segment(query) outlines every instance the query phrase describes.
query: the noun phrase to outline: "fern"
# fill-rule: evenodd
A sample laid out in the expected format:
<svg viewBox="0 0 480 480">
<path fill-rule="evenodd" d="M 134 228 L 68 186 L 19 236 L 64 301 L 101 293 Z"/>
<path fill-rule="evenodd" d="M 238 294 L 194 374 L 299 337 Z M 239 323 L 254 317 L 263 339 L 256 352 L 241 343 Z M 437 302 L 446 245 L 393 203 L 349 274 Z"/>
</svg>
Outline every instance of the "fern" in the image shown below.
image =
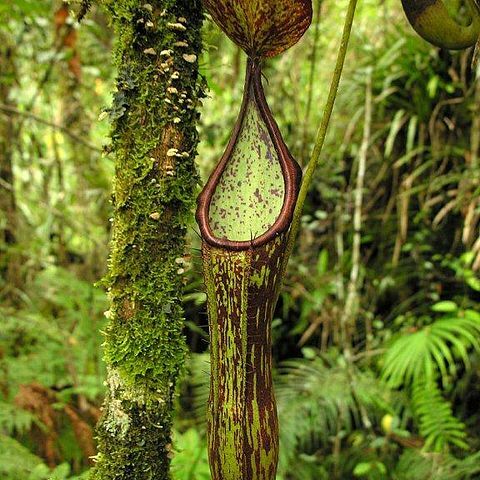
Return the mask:
<svg viewBox="0 0 480 480">
<path fill-rule="evenodd" d="M 426 441 L 424 449 L 437 452 L 446 451 L 452 445 L 456 446 L 462 449 L 468 449 L 468 445 L 465 440 L 466 436 L 465 425 L 456 418 L 453 414 L 450 403 L 443 398 L 437 384 L 433 382 L 415 384 L 412 389 L 412 404 L 414 412 L 418 417 L 420 421 L 419 431 Z"/>
<path fill-rule="evenodd" d="M 41 459 L 32 453 L 25 447 L 17 441 L 12 438 L 0 434 L 0 477 L 3 480 L 13 480 L 28 479 L 33 477 L 34 473 L 45 469 L 49 471 L 48 467 L 46 467 Z"/>
<path fill-rule="evenodd" d="M 284 363 L 276 387 L 280 425 L 280 439 L 281 447 L 280 470 L 286 469 L 295 457 L 298 449 L 309 450 L 322 444 L 328 444 L 330 438 L 341 431 L 352 432 L 357 425 L 366 428 L 372 427 L 373 417 L 378 418 L 390 408 L 384 396 L 388 393 L 380 383 L 368 374 L 340 363 L 332 364 L 320 358 L 312 360 L 295 360 Z"/>
<path fill-rule="evenodd" d="M 35 420 L 34 416 L 29 412 L 19 409 L 13 405 L 0 399 L 0 431 L 6 432 L 8 434 L 18 433 L 22 434 L 28 431 Z"/>
<path fill-rule="evenodd" d="M 390 387 L 397 388 L 403 385 L 410 385 L 418 381 L 433 381 L 439 374 L 442 379 L 444 386 L 448 384 L 451 377 L 457 374 L 457 362 L 462 361 L 465 366 L 469 367 L 468 351 L 472 349 L 480 352 L 480 344 L 477 337 L 480 333 L 480 314 L 471 310 L 467 310 L 454 316 L 445 317 L 413 333 L 403 334 L 389 348 L 384 358 L 384 365 L 382 377 Z"/>
<path fill-rule="evenodd" d="M 89 475 L 88 471 L 76 476 L 70 476 L 71 468 L 68 463 L 62 463 L 52 470 L 46 465 L 42 459 L 32 453 L 26 447 L 16 440 L 0 433 L 0 476 L 1 480 L 87 480 Z"/>
<path fill-rule="evenodd" d="M 208 353 L 204 354 L 191 354 L 188 364 L 189 375 L 188 382 L 191 386 L 192 390 L 192 412 L 196 422 L 200 425 L 204 425 L 206 421 L 207 409 L 209 395 L 210 371 L 210 358 Z"/>
<path fill-rule="evenodd" d="M 296 456 L 294 464 L 285 476 L 280 473 L 276 476 L 277 480 L 329 480 L 331 477 L 326 467 L 325 462 L 313 455 L 300 454 Z"/>
<path fill-rule="evenodd" d="M 176 452 L 172 462 L 172 471 L 174 480 L 210 480 L 210 473 L 208 461 L 208 457 L 206 439 L 196 429 L 190 428 L 182 434 L 178 432 L 174 432 L 174 445 Z"/>
<path fill-rule="evenodd" d="M 402 455 L 392 475 L 392 480 L 411 480 L 413 471 L 415 475 L 415 480 L 470 480 L 477 479 L 480 472 L 480 452 L 462 459 L 458 459 L 448 455 L 427 453 L 412 449 L 408 449 Z"/>
<path fill-rule="evenodd" d="M 445 479 L 440 480 L 455 480 L 478 479 L 480 475 L 480 451 L 475 454 L 467 457 L 463 459 L 453 459 L 450 463 L 450 471 L 445 477 Z"/>
<path fill-rule="evenodd" d="M 384 357 L 382 377 L 391 388 L 405 387 L 411 394 L 411 405 L 413 413 L 419 422 L 419 430 L 425 441 L 424 450 L 437 452 L 446 451 L 453 446 L 467 450 L 465 425 L 454 416 L 451 405 L 443 396 L 436 379 L 441 378 L 443 386 L 448 385 L 457 373 L 458 364 L 462 362 L 466 369 L 470 367 L 469 350 L 480 351 L 480 343 L 478 339 L 480 332 L 480 315 L 472 310 L 458 311 L 454 302 L 441 302 L 433 310 L 449 312 L 449 314 L 429 325 L 423 327 L 415 332 L 402 335 L 393 342 Z"/>
</svg>

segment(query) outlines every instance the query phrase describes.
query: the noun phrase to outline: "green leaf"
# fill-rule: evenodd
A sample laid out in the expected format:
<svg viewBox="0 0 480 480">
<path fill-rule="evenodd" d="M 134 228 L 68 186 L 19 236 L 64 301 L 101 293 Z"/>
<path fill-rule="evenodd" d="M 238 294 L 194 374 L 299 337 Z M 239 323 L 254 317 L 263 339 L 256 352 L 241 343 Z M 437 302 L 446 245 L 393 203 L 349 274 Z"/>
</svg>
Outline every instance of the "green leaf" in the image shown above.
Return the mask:
<svg viewBox="0 0 480 480">
<path fill-rule="evenodd" d="M 466 283 L 467 283 L 469 287 L 478 292 L 480 292 L 480 279 L 474 276 L 469 276 L 468 278 L 467 276 Z"/>
<path fill-rule="evenodd" d="M 429 96 L 429 98 L 435 98 L 438 88 L 440 79 L 438 75 L 434 75 L 430 80 L 427 85 L 427 89 Z"/>
<path fill-rule="evenodd" d="M 406 120 L 405 115 L 405 110 L 402 109 L 397 111 L 392 122 L 389 134 L 385 144 L 385 149 L 384 153 L 386 158 L 389 158 L 392 154 L 395 142 L 399 132 L 405 123 Z"/>
<path fill-rule="evenodd" d="M 187 480 L 191 479 L 204 480 L 210 480 L 210 472 L 208 464 L 206 439 L 200 436 L 199 432 L 192 428 L 181 434 L 175 431 L 174 438 L 174 444 L 176 453 L 172 463 L 172 471 L 174 480 Z"/>
<path fill-rule="evenodd" d="M 440 312 L 447 313 L 455 312 L 459 309 L 456 303 L 452 301 L 442 301 L 435 304 L 431 307 L 432 311 L 436 312 Z"/>
<path fill-rule="evenodd" d="M 364 462 L 357 464 L 353 472 L 355 476 L 359 477 L 364 476 L 369 473 L 372 469 L 372 465 L 369 463 Z"/>
<path fill-rule="evenodd" d="M 380 473 L 385 474 L 387 473 L 387 469 L 385 465 L 381 462 L 376 462 L 375 466 Z"/>
<path fill-rule="evenodd" d="M 317 273 L 320 275 L 324 275 L 328 270 L 328 263 L 329 257 L 328 252 L 326 249 L 322 249 L 319 255 L 317 262 Z"/>
<path fill-rule="evenodd" d="M 55 468 L 55 469 L 51 474 L 51 475 L 48 480 L 64 480 L 68 479 L 70 472 L 70 467 L 68 463 L 62 463 L 62 464 Z"/>
<path fill-rule="evenodd" d="M 310 25 L 312 20 L 312 0 L 204 0 L 204 6 L 221 29 L 251 57 L 269 57 L 277 55 L 286 50 L 298 42 Z"/>
<path fill-rule="evenodd" d="M 414 148 L 415 138 L 416 136 L 418 124 L 418 116 L 414 115 L 416 116 L 411 117 L 410 121 L 409 122 L 407 136 L 406 149 L 407 153 L 413 152 Z"/>
</svg>

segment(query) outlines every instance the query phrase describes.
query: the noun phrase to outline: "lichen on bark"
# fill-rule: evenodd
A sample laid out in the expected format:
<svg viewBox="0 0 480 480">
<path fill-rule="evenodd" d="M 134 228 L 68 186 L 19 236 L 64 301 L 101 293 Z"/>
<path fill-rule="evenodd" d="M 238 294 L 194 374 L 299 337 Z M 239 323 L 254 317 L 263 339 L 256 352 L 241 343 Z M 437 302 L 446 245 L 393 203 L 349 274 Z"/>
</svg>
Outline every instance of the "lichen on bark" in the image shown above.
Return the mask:
<svg viewBox="0 0 480 480">
<path fill-rule="evenodd" d="M 190 221 L 198 179 L 194 163 L 197 141 L 196 123 L 198 119 L 196 107 L 202 92 L 202 81 L 198 74 L 198 58 L 201 48 L 200 32 L 202 17 L 200 0 L 103 0 L 111 16 L 117 38 L 115 60 L 118 69 L 117 88 L 109 115 L 112 122 L 112 150 L 116 163 L 113 200 L 114 206 L 113 233 L 108 277 L 105 281 L 110 296 L 109 324 L 105 334 L 105 358 L 108 366 L 107 393 L 103 417 L 98 428 L 99 452 L 90 478 L 96 480 L 120 480 L 169 479 L 169 463 L 172 451 L 170 434 L 175 383 L 184 362 L 186 347 L 182 332 L 183 318 L 181 299 L 183 280 L 178 261 L 184 254 L 186 229 Z"/>
</svg>

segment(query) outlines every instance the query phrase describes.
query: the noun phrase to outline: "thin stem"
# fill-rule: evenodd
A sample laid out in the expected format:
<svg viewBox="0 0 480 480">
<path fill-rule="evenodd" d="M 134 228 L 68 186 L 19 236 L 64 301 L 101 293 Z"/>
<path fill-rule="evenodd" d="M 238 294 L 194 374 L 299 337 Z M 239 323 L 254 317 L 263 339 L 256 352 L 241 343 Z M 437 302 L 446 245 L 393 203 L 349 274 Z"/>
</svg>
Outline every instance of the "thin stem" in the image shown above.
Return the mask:
<svg viewBox="0 0 480 480">
<path fill-rule="evenodd" d="M 301 159 L 302 166 L 305 160 L 307 145 L 307 141 L 309 125 L 313 96 L 313 90 L 315 78 L 315 71 L 317 56 L 318 45 L 320 38 L 320 28 L 322 13 L 322 8 L 323 0 L 318 0 L 317 11 L 313 44 L 311 55 L 308 89 L 307 107 L 306 107 L 303 136 Z"/>
<path fill-rule="evenodd" d="M 302 213 L 306 198 L 312 184 L 314 173 L 317 167 L 325 141 L 328 128 L 337 95 L 351 33 L 357 2 L 357 0 L 350 0 L 349 3 L 339 50 L 328 97 L 320 127 L 317 134 L 317 138 L 310 161 L 305 172 L 294 215 L 287 247 L 285 261 L 285 266 L 291 254 L 300 228 Z"/>
<path fill-rule="evenodd" d="M 3 112 L 7 115 L 16 115 L 24 117 L 49 127 L 60 131 L 66 135 L 70 137 L 75 141 L 84 145 L 91 150 L 102 153 L 101 149 L 85 140 L 78 135 L 71 131 L 66 127 L 47 120 L 36 115 L 28 111 L 22 111 L 4 104 L 0 104 L 0 112 Z"/>
<path fill-rule="evenodd" d="M 361 247 L 362 215 L 365 177 L 368 151 L 371 139 L 372 111 L 372 74 L 369 70 L 367 74 L 366 85 L 365 114 L 363 138 L 362 143 L 358 157 L 358 168 L 354 198 L 353 238 L 352 253 L 352 263 L 348 288 L 348 293 L 340 323 L 342 331 L 342 337 L 344 349 L 347 353 L 350 350 L 352 334 L 359 308 L 359 304 L 358 291 L 360 278 L 361 260 Z"/>
</svg>

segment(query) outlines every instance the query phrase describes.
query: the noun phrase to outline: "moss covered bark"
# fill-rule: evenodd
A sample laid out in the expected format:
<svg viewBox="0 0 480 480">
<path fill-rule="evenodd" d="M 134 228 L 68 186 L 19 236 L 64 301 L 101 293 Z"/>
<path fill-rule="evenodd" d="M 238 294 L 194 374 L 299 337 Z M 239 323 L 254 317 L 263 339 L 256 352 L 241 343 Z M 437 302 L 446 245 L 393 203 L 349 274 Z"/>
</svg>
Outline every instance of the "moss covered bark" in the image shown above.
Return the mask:
<svg viewBox="0 0 480 480">
<path fill-rule="evenodd" d="M 108 366 L 108 393 L 104 407 L 104 415 L 98 430 L 99 454 L 91 478 L 97 480 L 115 479 L 120 480 L 168 479 L 171 450 L 170 428 L 175 384 L 183 362 L 186 348 L 182 333 L 183 319 L 181 304 L 182 279 L 181 259 L 184 254 L 186 229 L 189 223 L 198 179 L 194 163 L 197 140 L 195 125 L 198 117 L 196 106 L 202 91 L 197 68 L 197 59 L 201 48 L 200 29 L 202 20 L 200 0 L 103 0 L 112 16 L 117 38 L 115 59 L 118 67 L 117 90 L 109 116 L 113 122 L 112 149 L 116 159 L 113 235 L 107 283 L 110 297 L 109 324 L 106 332 L 105 355 Z"/>
</svg>

